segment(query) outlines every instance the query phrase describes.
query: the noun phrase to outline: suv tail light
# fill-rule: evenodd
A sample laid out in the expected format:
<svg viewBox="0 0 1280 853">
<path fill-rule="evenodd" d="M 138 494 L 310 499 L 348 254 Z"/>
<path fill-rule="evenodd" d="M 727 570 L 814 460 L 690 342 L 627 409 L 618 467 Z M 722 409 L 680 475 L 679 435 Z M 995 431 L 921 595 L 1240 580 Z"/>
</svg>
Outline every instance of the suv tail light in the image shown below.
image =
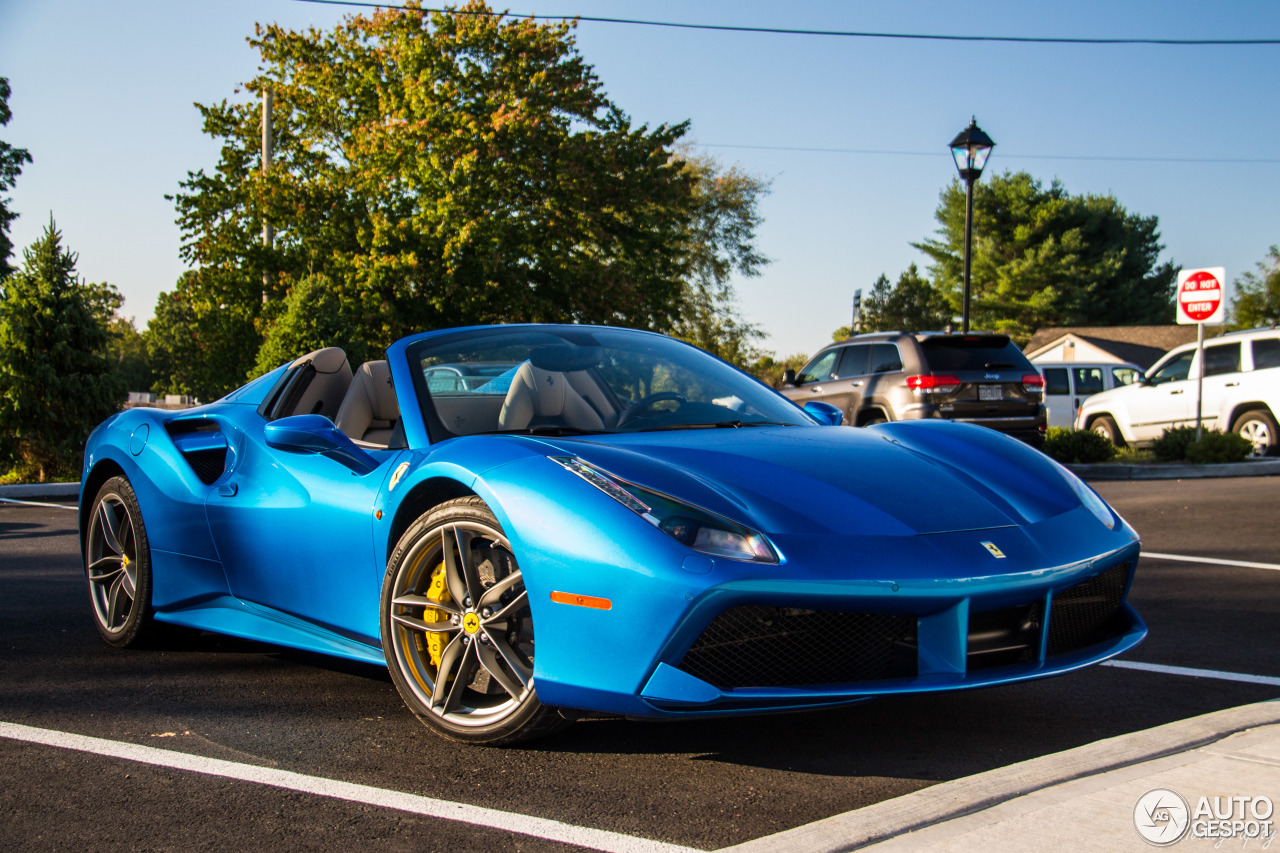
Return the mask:
<svg viewBox="0 0 1280 853">
<path fill-rule="evenodd" d="M 961 383 L 957 377 L 948 375 L 923 374 L 925 375 L 912 375 L 905 378 L 908 388 L 917 393 L 923 393 L 934 392 L 942 394 L 954 393 L 959 387 Z"/>
<path fill-rule="evenodd" d="M 1025 391 L 1028 393 L 1041 393 L 1045 385 L 1045 380 L 1039 373 L 1025 374 L 1021 380 Z"/>
</svg>

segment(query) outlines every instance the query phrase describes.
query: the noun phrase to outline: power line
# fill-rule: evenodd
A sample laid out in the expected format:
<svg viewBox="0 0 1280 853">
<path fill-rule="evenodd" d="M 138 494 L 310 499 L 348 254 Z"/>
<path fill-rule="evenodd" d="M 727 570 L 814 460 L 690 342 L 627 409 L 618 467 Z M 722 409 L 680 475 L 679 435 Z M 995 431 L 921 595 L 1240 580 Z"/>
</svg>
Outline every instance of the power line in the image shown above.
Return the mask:
<svg viewBox="0 0 1280 853">
<path fill-rule="evenodd" d="M 488 13 L 464 9 L 430 8 L 352 0 L 294 0 L 300 2 L 353 7 L 393 9 L 423 13 L 482 15 L 493 14 L 499 17 L 555 21 L 564 20 L 667 28 L 749 33 L 882 39 L 969 42 L 993 42 L 1039 44 L 1207 46 L 1280 45 L 1280 38 L 1222 39 L 1096 38 L 1038 37 L 902 33 L 826 30 L 688 23 L 579 15 L 544 15 L 509 13 Z"/>
<path fill-rule="evenodd" d="M 1005 152 L 1000 155 L 1003 159 L 1133 162 L 1170 163 L 1235 164 L 1280 164 L 1280 158 L 1201 158 L 1179 157 L 1124 156 L 1056 155 L 1040 155 Z M 933 151 L 782 146 L 706 143 L 693 143 L 696 147 L 707 148 L 757 150 L 787 152 L 845 154 L 872 156 L 917 156 L 944 157 L 944 148 Z"/>
</svg>

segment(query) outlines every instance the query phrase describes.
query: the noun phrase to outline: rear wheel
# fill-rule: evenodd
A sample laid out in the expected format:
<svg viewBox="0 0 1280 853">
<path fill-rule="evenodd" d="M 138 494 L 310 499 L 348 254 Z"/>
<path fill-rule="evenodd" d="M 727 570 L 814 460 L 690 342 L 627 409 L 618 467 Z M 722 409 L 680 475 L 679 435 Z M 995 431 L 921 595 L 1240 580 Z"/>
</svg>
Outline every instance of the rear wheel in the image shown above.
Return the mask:
<svg viewBox="0 0 1280 853">
<path fill-rule="evenodd" d="M 382 589 L 381 624 L 384 651 L 391 676 L 407 706 L 429 727 L 450 740 L 493 745 L 508 744 L 541 736 L 568 724 L 555 710 L 540 704 L 533 685 L 534 639 L 533 616 L 520 569 L 493 512 L 478 498 L 470 496 L 442 504 L 421 517 L 404 534 L 392 555 Z"/>
<path fill-rule="evenodd" d="M 151 630 L 151 567 L 148 541 L 136 495 L 127 478 L 118 476 L 105 481 L 93 501 L 86 530 L 83 552 L 86 577 L 97 629 L 107 644 L 122 648 L 137 645 Z"/>
<path fill-rule="evenodd" d="M 1104 415 L 1094 419 L 1090 425 L 1091 431 L 1105 437 L 1109 440 L 1117 447 L 1124 447 L 1125 443 L 1115 421 L 1109 416 Z"/>
<path fill-rule="evenodd" d="M 1273 455 L 1277 452 L 1278 435 L 1276 421 L 1268 411 L 1259 409 L 1245 412 L 1238 417 L 1232 426 L 1232 430 L 1250 441 L 1253 445 L 1253 456 L 1258 457 Z"/>
</svg>

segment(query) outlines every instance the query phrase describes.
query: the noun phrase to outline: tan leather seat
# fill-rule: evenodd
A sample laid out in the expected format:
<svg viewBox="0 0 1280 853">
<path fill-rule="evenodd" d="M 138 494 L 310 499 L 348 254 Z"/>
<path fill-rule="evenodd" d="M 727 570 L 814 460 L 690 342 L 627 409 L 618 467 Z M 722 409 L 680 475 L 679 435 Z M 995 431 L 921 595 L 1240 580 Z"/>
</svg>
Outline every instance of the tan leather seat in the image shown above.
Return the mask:
<svg viewBox="0 0 1280 853">
<path fill-rule="evenodd" d="M 289 412 L 284 412 L 278 416 L 304 414 L 320 414 L 331 419 L 335 417 L 353 378 L 353 374 L 344 351 L 337 347 L 329 347 L 303 355 L 290 364 L 289 369 L 309 363 L 316 373 Z"/>
<path fill-rule="evenodd" d="M 387 447 L 394 426 L 400 417 L 400 413 L 391 378 L 389 366 L 386 361 L 369 361 L 360 366 L 354 377 L 335 419 L 335 425 L 355 442 L 378 447 Z"/>
<path fill-rule="evenodd" d="M 576 371 L 581 375 L 576 383 L 571 381 L 570 374 L 536 368 L 529 362 L 524 362 L 517 371 L 513 379 L 499 416 L 499 428 L 505 430 L 525 429 L 532 425 L 550 425 L 586 429 L 602 429 L 604 425 L 601 415 L 574 386 L 585 382 L 595 385 L 583 371 Z"/>
</svg>

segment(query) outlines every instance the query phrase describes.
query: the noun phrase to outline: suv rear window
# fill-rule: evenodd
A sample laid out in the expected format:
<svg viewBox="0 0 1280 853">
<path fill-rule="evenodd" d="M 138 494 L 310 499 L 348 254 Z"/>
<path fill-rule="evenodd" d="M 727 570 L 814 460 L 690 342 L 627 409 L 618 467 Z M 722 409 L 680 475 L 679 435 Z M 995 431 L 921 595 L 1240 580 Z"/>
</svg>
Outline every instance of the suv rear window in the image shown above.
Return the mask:
<svg viewBox="0 0 1280 853">
<path fill-rule="evenodd" d="M 1000 367 L 1033 369 L 1019 348 L 1006 335 L 967 335 L 963 336 L 939 335 L 923 338 L 920 343 L 930 369 L 936 371 L 982 370 Z"/>
<path fill-rule="evenodd" d="M 1254 369 L 1262 369 L 1280 367 L 1280 338 L 1260 338 L 1254 340 L 1252 345 L 1253 349 Z"/>
</svg>

